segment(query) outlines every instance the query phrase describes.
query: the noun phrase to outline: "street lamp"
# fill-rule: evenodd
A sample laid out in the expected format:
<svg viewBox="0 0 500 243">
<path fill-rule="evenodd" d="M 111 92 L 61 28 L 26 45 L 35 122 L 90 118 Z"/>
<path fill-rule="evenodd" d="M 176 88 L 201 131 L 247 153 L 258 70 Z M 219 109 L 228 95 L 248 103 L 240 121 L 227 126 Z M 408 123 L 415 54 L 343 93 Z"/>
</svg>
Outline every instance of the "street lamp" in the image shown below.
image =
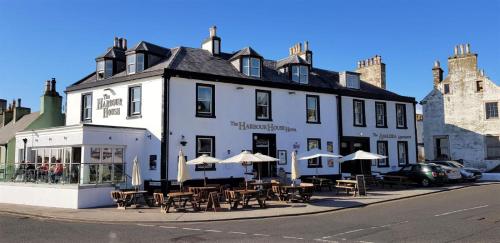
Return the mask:
<svg viewBox="0 0 500 243">
<path fill-rule="evenodd" d="M 27 143 L 28 139 L 27 138 L 23 138 L 22 140 L 24 144 L 23 156 L 23 160 L 25 164 L 26 162 L 26 151 Z"/>
</svg>

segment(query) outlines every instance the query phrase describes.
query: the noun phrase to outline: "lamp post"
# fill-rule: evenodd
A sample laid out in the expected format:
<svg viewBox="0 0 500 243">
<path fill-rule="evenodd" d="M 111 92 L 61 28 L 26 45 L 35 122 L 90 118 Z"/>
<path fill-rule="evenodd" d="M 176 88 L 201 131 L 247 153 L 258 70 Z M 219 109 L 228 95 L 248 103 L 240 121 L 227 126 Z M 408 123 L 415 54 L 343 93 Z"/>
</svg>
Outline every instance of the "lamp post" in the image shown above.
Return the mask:
<svg viewBox="0 0 500 243">
<path fill-rule="evenodd" d="M 23 138 L 22 140 L 24 144 L 23 156 L 23 160 L 25 164 L 26 162 L 26 155 L 27 141 L 28 141 L 27 138 Z"/>
</svg>

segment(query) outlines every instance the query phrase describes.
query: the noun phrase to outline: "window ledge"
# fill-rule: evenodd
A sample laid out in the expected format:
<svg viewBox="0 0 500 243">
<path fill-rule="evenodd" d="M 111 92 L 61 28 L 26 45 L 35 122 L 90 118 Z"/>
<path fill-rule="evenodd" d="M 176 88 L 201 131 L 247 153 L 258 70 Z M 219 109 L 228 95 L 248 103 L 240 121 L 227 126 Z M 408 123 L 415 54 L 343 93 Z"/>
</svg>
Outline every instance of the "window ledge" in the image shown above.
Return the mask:
<svg viewBox="0 0 500 243">
<path fill-rule="evenodd" d="M 216 116 L 214 115 L 208 115 L 196 114 L 195 117 L 200 118 L 216 118 Z"/>
<path fill-rule="evenodd" d="M 408 127 L 406 126 L 404 127 L 395 127 L 398 129 L 408 129 Z"/>
<path fill-rule="evenodd" d="M 388 126 L 386 125 L 384 126 L 376 126 L 376 128 L 388 128 Z"/>
<path fill-rule="evenodd" d="M 366 127 L 366 124 L 360 125 L 353 124 L 354 127 Z"/>
<path fill-rule="evenodd" d="M 273 121 L 272 118 L 266 119 L 262 119 L 256 118 L 256 121 L 265 121 L 272 122 Z"/>
<path fill-rule="evenodd" d="M 321 124 L 321 122 L 319 121 L 316 122 L 306 121 L 306 123 L 311 124 Z"/>
<path fill-rule="evenodd" d="M 142 114 L 139 114 L 135 115 L 131 115 L 126 117 L 127 120 L 135 119 L 139 119 L 142 118 Z"/>
</svg>

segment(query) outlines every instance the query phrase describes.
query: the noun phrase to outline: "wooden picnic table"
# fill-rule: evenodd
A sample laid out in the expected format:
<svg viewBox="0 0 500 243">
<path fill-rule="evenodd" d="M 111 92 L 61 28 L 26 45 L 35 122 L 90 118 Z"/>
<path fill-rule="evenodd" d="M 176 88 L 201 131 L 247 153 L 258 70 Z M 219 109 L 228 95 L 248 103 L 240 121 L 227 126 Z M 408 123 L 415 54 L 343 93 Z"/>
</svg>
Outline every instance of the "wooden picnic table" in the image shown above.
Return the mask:
<svg viewBox="0 0 500 243">
<path fill-rule="evenodd" d="M 305 189 L 308 188 L 315 187 L 313 186 L 303 186 L 297 185 L 299 186 L 282 186 L 283 190 L 284 189 L 288 196 L 288 200 L 291 201 L 296 201 L 300 200 L 304 201 L 306 200 L 303 194 Z"/>
<path fill-rule="evenodd" d="M 355 180 L 336 180 L 337 195 L 339 192 L 339 188 L 345 189 L 347 194 L 351 193 L 349 192 L 351 191 L 353 192 L 353 196 L 356 196 L 357 188 L 357 181 Z"/>
<path fill-rule="evenodd" d="M 321 191 L 323 187 L 325 187 L 329 188 L 330 192 L 332 190 L 332 186 L 333 184 L 332 180 L 327 178 L 314 177 L 310 177 L 305 179 L 311 180 L 311 181 L 314 185 L 316 190 Z"/>
<path fill-rule="evenodd" d="M 191 192 L 173 192 L 166 195 L 168 195 L 168 199 L 166 205 L 166 212 L 168 213 L 171 206 L 172 206 L 177 210 L 185 210 L 187 202 L 190 202 L 191 206 L 195 212 L 199 209 L 194 199 L 194 194 Z M 175 199 L 179 199 L 177 200 L 179 204 L 180 205 L 177 205 Z"/>
<path fill-rule="evenodd" d="M 149 192 L 142 190 L 140 191 L 132 190 L 130 191 L 124 191 L 123 194 L 125 195 L 126 199 L 129 203 L 129 204 L 134 205 L 137 207 L 141 205 L 138 203 L 138 199 L 142 199 L 146 204 L 146 198 L 143 196 Z"/>
<path fill-rule="evenodd" d="M 255 198 L 258 202 L 260 207 L 265 207 L 265 201 L 260 198 L 257 196 L 258 192 L 258 190 L 246 189 L 242 190 L 234 190 L 234 191 L 242 196 L 243 203 L 243 207 L 249 207 L 249 203 L 250 199 Z"/>
</svg>

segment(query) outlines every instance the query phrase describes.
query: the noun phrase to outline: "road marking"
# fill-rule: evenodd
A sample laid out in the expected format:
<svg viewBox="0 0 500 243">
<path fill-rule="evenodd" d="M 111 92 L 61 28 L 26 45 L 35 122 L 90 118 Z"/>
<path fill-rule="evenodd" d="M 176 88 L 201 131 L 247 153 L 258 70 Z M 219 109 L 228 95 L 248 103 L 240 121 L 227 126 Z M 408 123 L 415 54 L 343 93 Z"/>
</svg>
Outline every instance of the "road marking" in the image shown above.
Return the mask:
<svg viewBox="0 0 500 243">
<path fill-rule="evenodd" d="M 271 235 L 261 234 L 256 233 L 252 235 L 257 236 L 261 236 L 268 237 Z"/>
<path fill-rule="evenodd" d="M 219 233 L 223 231 L 218 230 L 204 230 L 207 232 L 212 232 Z"/>
<path fill-rule="evenodd" d="M 149 227 L 153 227 L 156 225 L 144 224 L 137 224 L 138 226 Z"/>
<path fill-rule="evenodd" d="M 353 233 L 365 230 L 367 229 L 355 229 L 357 230 L 353 230 L 345 232 L 339 233 L 332 236 L 339 236 L 341 235 Z"/>
<path fill-rule="evenodd" d="M 436 217 L 440 216 L 444 216 L 455 213 L 467 211 L 471 210 L 476 209 L 487 207 L 490 205 L 483 205 L 481 206 L 480 206 L 469 208 L 457 210 L 444 213 L 440 214 L 434 215 Z"/>
<path fill-rule="evenodd" d="M 283 236 L 284 239 L 290 239 L 303 240 L 303 238 L 290 236 Z"/>
<path fill-rule="evenodd" d="M 360 243 L 372 243 L 374 242 L 364 241 L 357 241 Z"/>
<path fill-rule="evenodd" d="M 158 226 L 161 228 L 171 229 L 175 229 L 179 227 L 171 226 Z"/>
<path fill-rule="evenodd" d="M 245 235 L 248 233 L 240 232 L 234 232 L 232 231 L 227 233 L 232 234 L 240 234 Z"/>
<path fill-rule="evenodd" d="M 322 239 L 315 239 L 313 240 L 323 242 L 334 243 L 338 243 L 338 241 L 333 241 Z"/>
<path fill-rule="evenodd" d="M 187 230 L 198 231 L 202 229 L 192 228 L 182 228 L 183 230 Z"/>
</svg>

